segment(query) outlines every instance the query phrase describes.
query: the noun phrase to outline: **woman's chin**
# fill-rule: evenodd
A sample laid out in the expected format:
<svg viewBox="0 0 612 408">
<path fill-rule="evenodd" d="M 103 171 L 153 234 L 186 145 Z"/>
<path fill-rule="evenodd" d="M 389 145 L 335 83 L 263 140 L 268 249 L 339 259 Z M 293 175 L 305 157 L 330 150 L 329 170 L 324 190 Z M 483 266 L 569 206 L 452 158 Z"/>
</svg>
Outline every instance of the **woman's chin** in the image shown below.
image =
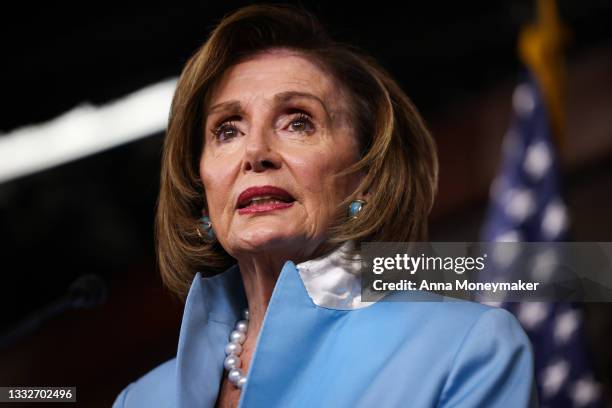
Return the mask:
<svg viewBox="0 0 612 408">
<path fill-rule="evenodd" d="M 257 229 L 241 231 L 240 236 L 236 237 L 233 252 L 250 253 L 256 254 L 266 253 L 270 254 L 275 253 L 286 253 L 299 252 L 305 245 L 304 234 L 292 233 L 286 226 L 284 230 L 276 230 L 272 229 L 268 230 Z"/>
</svg>

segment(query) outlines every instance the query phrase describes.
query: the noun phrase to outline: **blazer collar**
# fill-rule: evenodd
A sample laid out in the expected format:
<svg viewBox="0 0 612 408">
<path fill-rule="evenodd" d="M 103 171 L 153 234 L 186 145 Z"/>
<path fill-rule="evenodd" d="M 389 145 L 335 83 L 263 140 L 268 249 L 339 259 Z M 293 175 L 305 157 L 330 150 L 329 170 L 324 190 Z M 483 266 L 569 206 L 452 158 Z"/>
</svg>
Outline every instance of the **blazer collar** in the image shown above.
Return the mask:
<svg viewBox="0 0 612 408">
<path fill-rule="evenodd" d="M 316 305 L 330 309 L 345 310 L 357 309 L 371 305 L 374 302 L 361 302 L 361 261 L 358 256 L 349 254 L 354 248 L 353 241 L 348 241 L 330 253 L 315 259 L 300 263 L 296 266 L 309 296 Z"/>
<path fill-rule="evenodd" d="M 177 353 L 177 407 L 213 407 L 217 397 L 223 371 L 224 350 L 228 337 L 236 322 L 240 319 L 242 310 L 248 305 L 238 265 L 234 265 L 224 272 L 212 277 L 204 277 L 198 272 L 194 278 L 186 300 Z M 347 242 L 340 247 L 324 256 L 295 265 L 292 261 L 285 262 L 274 289 L 272 296 L 276 304 L 283 304 L 279 311 L 284 316 L 299 316 L 302 312 L 316 313 L 316 307 L 344 311 L 370 306 L 371 302 L 361 302 L 360 261 L 353 257 L 347 257 L 346 251 L 353 249 L 353 242 Z"/>
</svg>

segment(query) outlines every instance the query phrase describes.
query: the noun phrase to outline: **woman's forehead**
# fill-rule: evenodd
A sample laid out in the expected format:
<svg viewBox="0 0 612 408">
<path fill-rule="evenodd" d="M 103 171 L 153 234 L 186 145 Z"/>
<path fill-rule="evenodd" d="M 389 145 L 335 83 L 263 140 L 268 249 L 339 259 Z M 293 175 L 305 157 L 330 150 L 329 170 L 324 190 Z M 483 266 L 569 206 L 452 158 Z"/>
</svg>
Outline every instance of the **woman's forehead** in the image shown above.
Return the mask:
<svg viewBox="0 0 612 408">
<path fill-rule="evenodd" d="M 334 77 L 326 72 L 298 51 L 268 51 L 257 54 L 234 65 L 226 71 L 215 88 L 209 101 L 209 108 L 232 101 L 246 104 L 255 99 L 262 99 L 272 103 L 284 100 L 283 96 L 290 94 L 294 96 L 311 96 L 313 100 L 318 99 L 329 104 L 334 104 L 340 93 Z"/>
</svg>

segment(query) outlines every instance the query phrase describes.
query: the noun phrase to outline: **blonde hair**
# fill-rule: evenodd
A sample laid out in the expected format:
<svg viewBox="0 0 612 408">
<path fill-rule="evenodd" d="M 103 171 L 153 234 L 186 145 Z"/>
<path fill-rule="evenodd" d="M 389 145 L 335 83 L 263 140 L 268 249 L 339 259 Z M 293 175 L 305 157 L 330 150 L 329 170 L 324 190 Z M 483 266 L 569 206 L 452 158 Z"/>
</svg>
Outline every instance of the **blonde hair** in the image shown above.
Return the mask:
<svg viewBox="0 0 612 408">
<path fill-rule="evenodd" d="M 288 5 L 255 5 L 242 8 L 223 18 L 200 49 L 191 57 L 182 71 L 172 103 L 162 160 L 160 193 L 157 206 L 155 230 L 158 262 L 162 279 L 167 287 L 181 297 L 185 295 L 196 271 L 211 275 L 223 271 L 235 262 L 218 243 L 204 243 L 195 230 L 202 208 L 206 207 L 204 188 L 199 175 L 198 165 L 203 146 L 203 125 L 207 100 L 222 74 L 230 67 L 242 59 L 273 48 L 289 48 L 309 57 L 332 75 L 348 92 L 350 110 L 359 138 L 362 153 L 359 161 L 338 176 L 360 171 L 365 175 L 357 191 L 368 191 L 369 201 L 356 219 L 347 220 L 346 209 L 353 196 L 349 196 L 338 207 L 337 216 L 330 225 L 328 245 L 353 240 L 358 243 L 362 241 L 421 241 L 427 238 L 427 218 L 432 208 L 437 187 L 438 167 L 435 143 L 416 108 L 392 77 L 370 57 L 351 46 L 333 41 L 315 17 L 305 10 Z"/>
</svg>

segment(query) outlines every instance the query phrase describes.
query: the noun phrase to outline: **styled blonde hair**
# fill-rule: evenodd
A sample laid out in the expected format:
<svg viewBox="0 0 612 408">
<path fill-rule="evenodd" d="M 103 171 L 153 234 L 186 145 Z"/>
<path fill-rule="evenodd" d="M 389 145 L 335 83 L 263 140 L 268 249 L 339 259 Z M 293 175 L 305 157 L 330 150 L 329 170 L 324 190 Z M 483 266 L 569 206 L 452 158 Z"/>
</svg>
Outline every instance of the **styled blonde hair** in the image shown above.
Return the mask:
<svg viewBox="0 0 612 408">
<path fill-rule="evenodd" d="M 172 103 L 162 160 L 160 193 L 158 199 L 155 226 L 158 263 L 163 281 L 177 295 L 184 297 L 196 272 L 213 275 L 226 269 L 235 262 L 218 243 L 204 243 L 197 234 L 196 228 L 202 209 L 206 207 L 204 188 L 199 175 L 199 162 L 203 147 L 203 132 L 207 102 L 214 87 L 227 69 L 242 59 L 273 48 L 289 48 L 309 58 L 334 77 L 348 93 L 350 110 L 362 153 L 359 161 L 338 176 L 356 172 L 364 172 L 363 181 L 356 191 L 369 192 L 369 201 L 356 219 L 347 220 L 346 211 L 349 203 L 354 197 L 350 196 L 338 206 L 337 216 L 330 226 L 328 244 L 337 244 L 350 239 L 358 243 L 362 241 L 424 241 L 427 236 L 427 218 L 432 208 L 437 187 L 438 165 L 435 143 L 416 108 L 392 77 L 370 57 L 351 46 L 333 41 L 313 15 L 303 9 L 285 5 L 252 5 L 240 9 L 223 18 L 210 35 L 208 39 L 189 60 L 182 71 Z"/>
</svg>

